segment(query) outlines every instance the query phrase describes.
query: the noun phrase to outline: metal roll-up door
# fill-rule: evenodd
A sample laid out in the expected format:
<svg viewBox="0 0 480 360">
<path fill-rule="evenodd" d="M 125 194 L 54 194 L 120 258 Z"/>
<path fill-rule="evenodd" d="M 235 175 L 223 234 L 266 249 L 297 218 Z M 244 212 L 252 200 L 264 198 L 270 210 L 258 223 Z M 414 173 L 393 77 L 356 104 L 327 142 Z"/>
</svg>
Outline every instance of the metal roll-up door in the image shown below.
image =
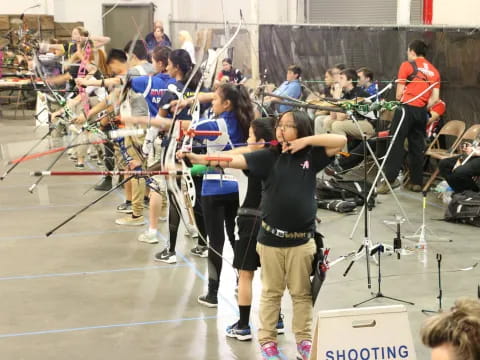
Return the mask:
<svg viewBox="0 0 480 360">
<path fill-rule="evenodd" d="M 368 24 L 395 24 L 397 16 L 397 0 L 309 0 L 309 23 L 328 24 L 343 24 L 347 25 Z"/>
</svg>

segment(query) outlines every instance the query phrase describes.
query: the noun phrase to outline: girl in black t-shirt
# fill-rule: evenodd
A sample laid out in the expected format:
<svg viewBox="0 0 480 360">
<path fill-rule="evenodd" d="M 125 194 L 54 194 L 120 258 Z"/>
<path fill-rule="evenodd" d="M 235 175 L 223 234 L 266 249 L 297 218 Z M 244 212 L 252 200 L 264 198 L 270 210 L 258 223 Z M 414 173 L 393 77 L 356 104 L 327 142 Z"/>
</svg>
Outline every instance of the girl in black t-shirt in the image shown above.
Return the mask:
<svg viewBox="0 0 480 360">
<path fill-rule="evenodd" d="M 304 360 L 309 359 L 311 351 L 312 299 L 310 276 L 316 248 L 314 239 L 316 212 L 315 194 L 316 174 L 331 162 L 335 154 L 339 152 L 346 143 L 345 136 L 331 134 L 313 135 L 312 123 L 305 112 L 285 112 L 279 120 L 276 127 L 276 137 L 279 142 L 278 146 L 241 155 L 230 155 L 224 160 L 210 161 L 211 165 L 249 170 L 251 175 L 262 179 L 263 190 L 262 199 L 262 223 L 258 237 L 257 251 L 262 265 L 262 292 L 260 304 L 260 326 L 258 336 L 263 355 L 270 359 L 280 359 L 276 338 L 277 334 L 276 327 L 279 315 L 281 299 L 287 286 L 293 302 L 293 327 L 297 344 L 297 357 Z M 202 155 L 178 153 L 178 157 L 187 156 L 193 163 L 208 163 Z"/>
</svg>

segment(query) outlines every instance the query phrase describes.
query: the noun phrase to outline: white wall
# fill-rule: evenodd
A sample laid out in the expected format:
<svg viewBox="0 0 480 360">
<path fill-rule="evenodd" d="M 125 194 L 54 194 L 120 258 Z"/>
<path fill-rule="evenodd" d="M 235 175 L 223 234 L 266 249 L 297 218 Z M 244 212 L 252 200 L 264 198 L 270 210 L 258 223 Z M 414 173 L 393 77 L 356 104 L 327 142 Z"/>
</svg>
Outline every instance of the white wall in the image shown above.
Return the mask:
<svg viewBox="0 0 480 360">
<path fill-rule="evenodd" d="M 0 0 L 0 14 L 20 14 L 27 8 L 38 4 L 40 6 L 36 8 L 27 10 L 25 14 L 42 14 L 53 15 L 53 0 Z"/>
<path fill-rule="evenodd" d="M 297 0 L 223 0 L 224 8 L 224 16 L 222 12 L 221 0 L 120 0 L 118 4 L 146 4 L 152 2 L 156 5 L 155 18 L 163 21 L 165 29 L 169 29 L 169 18 L 176 20 L 221 22 L 225 20 L 231 23 L 238 22 L 240 9 L 242 9 L 244 20 L 249 23 L 256 23 L 258 18 L 258 23 L 295 23 L 297 19 Z M 56 21 L 63 22 L 70 22 L 83 21 L 87 29 L 93 34 L 102 34 L 103 30 L 101 13 L 103 4 L 113 4 L 118 2 L 114 0 L 0 0 L 0 14 L 19 14 L 26 8 L 33 5 L 40 4 L 39 8 L 31 9 L 26 13 L 33 14 L 47 14 L 54 15 Z"/>
<path fill-rule="evenodd" d="M 55 20 L 61 22 L 70 22 L 83 21 L 90 33 L 99 35 L 103 34 L 102 9 L 102 5 L 105 4 L 111 5 L 117 3 L 117 1 L 111 0 L 53 0 L 54 6 Z M 123 0 L 118 1 L 120 5 L 141 4 L 145 4 L 154 3 L 157 7 L 155 14 L 155 19 L 163 20 L 165 28 L 168 28 L 168 17 L 170 13 L 170 0 Z M 150 28 L 152 24 L 143 24 L 144 28 Z"/>
<path fill-rule="evenodd" d="M 434 0 L 433 5 L 433 16 L 432 23 L 435 25 L 470 26 L 475 27 L 480 27 L 480 0 Z"/>
</svg>

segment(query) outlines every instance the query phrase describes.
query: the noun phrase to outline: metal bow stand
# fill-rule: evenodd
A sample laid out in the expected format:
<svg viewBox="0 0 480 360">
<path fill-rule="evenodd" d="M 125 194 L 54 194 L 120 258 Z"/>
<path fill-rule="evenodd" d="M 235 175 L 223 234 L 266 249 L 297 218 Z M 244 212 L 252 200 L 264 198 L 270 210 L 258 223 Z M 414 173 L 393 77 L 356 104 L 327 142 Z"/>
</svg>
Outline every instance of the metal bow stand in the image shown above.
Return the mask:
<svg viewBox="0 0 480 360">
<path fill-rule="evenodd" d="M 396 298 L 383 295 L 381 291 L 381 283 L 382 279 L 381 274 L 381 253 L 384 252 L 387 246 L 380 243 L 371 247 L 370 234 L 370 213 L 372 209 L 368 201 L 373 191 L 376 181 L 373 183 L 369 193 L 367 190 L 367 166 L 364 166 L 364 182 L 363 197 L 364 233 L 364 239 L 354 258 L 347 267 L 343 275 L 346 276 L 355 262 L 357 260 L 364 256 L 366 257 L 367 273 L 367 280 L 368 288 L 371 289 L 371 281 L 370 258 L 378 252 L 378 289 L 376 293 L 371 294 L 375 296 L 356 304 L 352 306 L 356 307 L 375 299 L 380 298 L 384 298 L 405 303 L 407 304 L 414 305 L 414 303 Z M 347 114 L 356 125 L 362 134 L 362 139 L 364 159 L 364 164 L 366 164 L 367 152 L 368 150 L 378 165 L 378 163 L 372 150 L 367 141 L 367 137 L 366 133 L 362 132 L 357 120 L 351 111 L 347 112 Z M 377 179 L 380 174 L 383 174 L 382 167 L 379 165 L 379 174 L 377 174 Z"/>
<path fill-rule="evenodd" d="M 442 287 L 441 276 L 441 267 L 442 255 L 438 253 L 437 254 L 436 256 L 438 268 L 438 290 L 439 292 L 437 297 L 438 301 L 438 308 L 435 312 L 435 310 L 430 310 L 422 309 L 422 313 L 427 314 L 434 314 L 443 312 L 442 305 L 443 291 Z"/>
</svg>

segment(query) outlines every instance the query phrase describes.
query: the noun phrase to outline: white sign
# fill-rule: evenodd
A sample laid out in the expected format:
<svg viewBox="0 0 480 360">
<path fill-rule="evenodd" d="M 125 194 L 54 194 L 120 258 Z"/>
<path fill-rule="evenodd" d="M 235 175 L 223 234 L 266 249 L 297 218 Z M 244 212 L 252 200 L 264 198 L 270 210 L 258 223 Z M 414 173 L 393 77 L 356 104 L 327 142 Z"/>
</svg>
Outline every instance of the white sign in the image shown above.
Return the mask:
<svg viewBox="0 0 480 360">
<path fill-rule="evenodd" d="M 325 311 L 320 311 L 317 316 L 316 326 L 314 332 L 311 360 L 417 360 L 411 334 L 407 311 L 403 305 L 395 305 L 354 309 L 345 309 Z"/>
</svg>

